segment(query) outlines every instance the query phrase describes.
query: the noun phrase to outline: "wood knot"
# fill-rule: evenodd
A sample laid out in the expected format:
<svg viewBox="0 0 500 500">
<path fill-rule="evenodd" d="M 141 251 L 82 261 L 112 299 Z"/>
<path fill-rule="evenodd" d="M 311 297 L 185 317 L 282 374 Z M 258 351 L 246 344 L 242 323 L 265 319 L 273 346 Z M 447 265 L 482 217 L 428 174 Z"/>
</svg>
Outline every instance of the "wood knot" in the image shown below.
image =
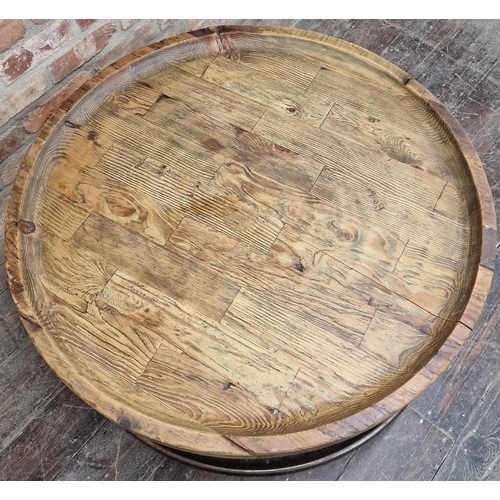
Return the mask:
<svg viewBox="0 0 500 500">
<path fill-rule="evenodd" d="M 346 230 L 338 230 L 337 232 L 337 236 L 340 240 L 345 241 L 349 241 L 354 240 L 354 235 L 348 231 Z"/>
<path fill-rule="evenodd" d="M 292 113 L 296 113 L 296 111 L 297 111 L 295 107 L 288 107 L 287 110 L 288 112 L 294 114 Z"/>
<path fill-rule="evenodd" d="M 126 418 L 124 418 L 119 421 L 119 422 L 122 427 L 128 430 L 130 430 L 132 426 L 130 420 Z"/>
<path fill-rule="evenodd" d="M 81 125 L 79 124 L 74 123 L 68 120 L 65 120 L 64 123 L 65 126 L 70 128 L 77 129 L 81 128 Z"/>
<path fill-rule="evenodd" d="M 17 226 L 22 233 L 25 234 L 30 234 L 34 232 L 35 232 L 36 228 L 35 224 L 33 222 L 21 219 L 17 221 Z"/>
<path fill-rule="evenodd" d="M 302 264 L 302 263 L 298 262 L 300 263 L 298 263 L 294 265 L 295 269 L 301 272 L 304 272 L 304 268 Z"/>
<path fill-rule="evenodd" d="M 117 316 L 118 312 L 116 309 L 111 306 L 108 306 L 104 308 L 104 311 L 109 314 L 113 316 Z"/>
</svg>

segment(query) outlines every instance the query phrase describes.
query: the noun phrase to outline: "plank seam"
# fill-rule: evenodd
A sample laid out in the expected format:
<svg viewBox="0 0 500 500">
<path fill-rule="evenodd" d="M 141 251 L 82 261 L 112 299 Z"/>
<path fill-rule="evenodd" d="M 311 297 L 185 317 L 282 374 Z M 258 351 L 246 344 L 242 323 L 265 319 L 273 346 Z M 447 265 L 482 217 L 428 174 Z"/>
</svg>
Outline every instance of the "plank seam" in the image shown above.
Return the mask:
<svg viewBox="0 0 500 500">
<path fill-rule="evenodd" d="M 324 203 L 328 206 L 330 206 L 330 205 L 321 199 L 316 196 L 312 191 L 314 188 L 318 180 L 327 167 L 323 163 L 323 167 L 322 169 L 319 173 L 309 191 L 308 190 L 308 194 L 309 194 L 315 198 L 319 203 Z"/>
<path fill-rule="evenodd" d="M 83 225 L 87 220 L 93 212 L 94 211 L 90 211 L 84 219 L 79 226 L 68 239 L 67 241 L 70 242 L 70 241 L 74 236 L 82 227 Z"/>
<path fill-rule="evenodd" d="M 184 216 L 179 222 L 176 226 L 175 228 L 166 240 L 162 247 L 165 247 L 169 242 L 171 245 L 171 239 L 174 234 L 182 223 L 187 217 L 188 216 Z"/>
<path fill-rule="evenodd" d="M 300 369 L 299 367 L 292 381 L 289 386 L 285 392 L 285 394 L 277 409 L 278 413 L 283 403 L 288 396 L 288 393 L 296 379 L 300 371 Z"/>
<path fill-rule="evenodd" d="M 450 181 L 446 181 L 446 182 L 442 189 L 440 194 L 433 207 L 432 212 L 435 212 L 436 207 L 444 192 L 449 182 Z"/>
<path fill-rule="evenodd" d="M 404 247 L 401 253 L 398 258 L 396 263 L 393 268 L 390 272 L 393 273 L 396 269 L 397 265 L 398 265 L 403 254 L 406 249 L 409 242 L 409 239 L 408 239 L 404 246 Z"/>
<path fill-rule="evenodd" d="M 273 242 L 270 246 L 266 253 L 266 255 L 269 255 L 269 253 L 272 248 L 273 247 L 280 236 L 284 229 L 287 224 L 286 223 L 282 223 L 282 226 L 276 237 Z"/>
<path fill-rule="evenodd" d="M 232 444 L 240 448 L 247 453 L 255 457 L 255 453 L 250 449 L 249 449 L 239 442 L 236 437 L 231 437 L 222 435 L 221 437 L 227 440 Z"/>
<path fill-rule="evenodd" d="M 200 75 L 198 75 L 198 77 L 203 79 L 204 75 L 209 68 L 211 67 L 215 60 L 219 57 L 220 53 L 218 53 L 218 55 L 217 53 L 209 64 L 208 64 Z M 216 34 L 217 38 L 219 36 L 217 32 Z"/>
<path fill-rule="evenodd" d="M 315 76 L 314 76 L 309 84 L 305 90 L 309 90 L 309 89 L 313 82 L 314 82 L 321 71 L 323 69 L 327 69 L 322 66 L 324 65 L 321 65 Z M 333 105 L 332 106 L 333 108 Z"/>
<path fill-rule="evenodd" d="M 227 312 L 234 302 L 236 298 L 241 292 L 243 288 L 244 287 L 240 286 L 238 291 L 233 298 L 230 303 L 227 307 L 224 313 L 221 317 L 218 322 L 220 324 L 222 320 L 226 317 Z"/>
<path fill-rule="evenodd" d="M 251 133 L 255 133 L 255 129 L 263 117 L 270 108 L 271 107 L 267 106 L 266 107 L 264 111 L 253 127 L 250 131 Z M 234 94 L 237 95 L 239 94 Z M 269 141 L 272 142 L 274 141 Z M 258 135 L 257 133 L 256 135 Z"/>
<path fill-rule="evenodd" d="M 362 337 L 359 342 L 357 347 L 360 348 L 363 341 L 365 335 L 369 329 L 374 318 L 378 310 L 378 306 L 374 308 L 376 309 L 375 310 L 366 329 L 363 333 Z"/>
<path fill-rule="evenodd" d="M 446 321 L 456 323 L 457 321 L 448 318 L 444 318 L 429 311 L 420 305 L 414 302 L 408 298 L 393 290 L 389 288 L 385 285 L 370 277 L 366 275 L 361 271 L 354 268 L 333 256 L 333 255 L 318 248 L 311 244 L 315 248 L 320 252 L 345 266 L 351 270 L 361 275 L 365 278 L 369 280 L 379 287 L 381 286 L 390 292 L 407 301 L 434 317 Z"/>
<path fill-rule="evenodd" d="M 137 376 L 133 383 L 133 385 L 136 385 L 137 382 L 141 377 L 144 373 L 151 362 L 155 356 L 159 349 L 162 345 L 161 341 L 153 354 L 149 360 L 144 367 L 144 368 L 141 373 Z M 156 334 L 155 337 L 157 337 Z"/>
<path fill-rule="evenodd" d="M 104 419 L 102 423 L 82 445 L 71 457 L 67 462 L 53 478 L 52 481 L 56 481 L 57 479 L 75 459 L 78 454 L 83 450 L 92 439 L 94 439 L 97 433 L 106 423 L 111 421 Z M 89 407 L 90 410 L 95 411 L 93 408 Z M 111 423 L 115 426 L 117 424 Z"/>
</svg>

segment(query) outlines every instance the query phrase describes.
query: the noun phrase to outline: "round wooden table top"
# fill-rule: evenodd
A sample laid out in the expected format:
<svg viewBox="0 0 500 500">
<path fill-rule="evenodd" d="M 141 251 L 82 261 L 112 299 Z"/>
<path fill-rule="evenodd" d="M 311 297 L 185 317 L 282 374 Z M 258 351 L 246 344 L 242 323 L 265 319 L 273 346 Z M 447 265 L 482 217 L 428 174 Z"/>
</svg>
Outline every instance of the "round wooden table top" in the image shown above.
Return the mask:
<svg viewBox="0 0 500 500">
<path fill-rule="evenodd" d="M 491 194 L 478 157 L 459 124 L 433 96 L 407 74 L 372 53 L 342 41 L 297 29 L 237 27 L 201 30 L 162 41 L 122 59 L 85 84 L 53 116 L 39 134 L 21 167 L 9 206 L 6 236 L 6 262 L 11 291 L 27 330 L 42 356 L 60 378 L 85 401 L 121 426 L 164 445 L 200 454 L 238 458 L 294 454 L 341 442 L 386 420 L 424 390 L 450 363 L 476 323 L 490 285 L 495 254 L 496 223 Z"/>
</svg>

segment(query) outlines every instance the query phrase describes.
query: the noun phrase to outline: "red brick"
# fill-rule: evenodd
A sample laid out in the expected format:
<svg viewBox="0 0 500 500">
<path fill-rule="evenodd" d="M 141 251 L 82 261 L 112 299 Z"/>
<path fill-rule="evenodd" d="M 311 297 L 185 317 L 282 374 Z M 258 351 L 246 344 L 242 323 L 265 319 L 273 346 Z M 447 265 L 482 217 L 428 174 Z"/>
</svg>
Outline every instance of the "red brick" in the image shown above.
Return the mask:
<svg viewBox="0 0 500 500">
<path fill-rule="evenodd" d="M 71 26 L 69 20 L 59 20 L 52 24 L 44 30 L 29 40 L 25 45 L 26 48 L 32 51 L 37 58 L 37 62 L 43 60 L 57 50 L 69 40 L 71 33 Z"/>
<path fill-rule="evenodd" d="M 11 20 L 0 20 L 0 53 L 1 53 L 8 49 L 18 41 L 23 38 L 26 30 L 23 24 L 20 20 L 15 19 Z"/>
<path fill-rule="evenodd" d="M 0 100 L 0 127 L 6 123 L 30 104 L 35 101 L 43 95 L 46 87 L 46 82 L 44 77 L 41 73 L 36 74 L 26 82 L 18 89 Z"/>
<path fill-rule="evenodd" d="M 51 64 L 49 69 L 49 73 L 54 83 L 57 83 L 61 81 L 68 75 L 78 68 L 81 64 L 79 59 L 75 53 L 74 49 L 71 50 L 59 58 Z"/>
<path fill-rule="evenodd" d="M 32 22 L 37 25 L 39 25 L 43 24 L 49 20 L 47 19 L 32 19 Z"/>
<path fill-rule="evenodd" d="M 2 62 L 1 69 L 1 73 L 9 82 L 14 80 L 24 73 L 31 67 L 33 59 L 33 53 L 23 47 L 21 47 L 17 50 L 10 56 Z"/>
<path fill-rule="evenodd" d="M 35 66 L 40 62 L 44 60 L 68 41 L 71 34 L 71 28 L 69 20 L 58 20 L 44 30 L 28 40 L 5 60 L 0 65 L 0 72 L 9 83 L 13 81 L 25 72 L 31 67 Z"/>
<path fill-rule="evenodd" d="M 82 31 L 92 24 L 97 20 L 94 19 L 77 19 L 77 22 L 80 27 Z"/>
<path fill-rule="evenodd" d="M 2 161 L 21 146 L 24 138 L 17 129 L 10 129 L 0 137 L 0 162 Z"/>
<path fill-rule="evenodd" d="M 89 72 L 83 71 L 76 76 L 70 83 L 60 89 L 56 95 L 52 97 L 52 99 L 37 108 L 24 120 L 23 125 L 25 129 L 28 133 L 34 133 L 39 130 L 56 109 L 82 85 L 92 76 Z"/>
<path fill-rule="evenodd" d="M 122 57 L 134 51 L 147 45 L 155 36 L 153 21 L 151 21 L 136 29 L 125 41 L 112 49 L 99 58 L 95 63 L 96 70 L 100 71 Z"/>
<path fill-rule="evenodd" d="M 115 29 L 114 25 L 111 23 L 102 26 L 97 29 L 89 36 L 75 47 L 75 52 L 80 59 L 82 64 L 90 59 L 103 49 Z"/>
<path fill-rule="evenodd" d="M 52 63 L 49 69 L 50 75 L 55 84 L 61 81 L 68 75 L 93 57 L 104 48 L 115 28 L 111 22 L 98 28 L 71 50 Z"/>
</svg>

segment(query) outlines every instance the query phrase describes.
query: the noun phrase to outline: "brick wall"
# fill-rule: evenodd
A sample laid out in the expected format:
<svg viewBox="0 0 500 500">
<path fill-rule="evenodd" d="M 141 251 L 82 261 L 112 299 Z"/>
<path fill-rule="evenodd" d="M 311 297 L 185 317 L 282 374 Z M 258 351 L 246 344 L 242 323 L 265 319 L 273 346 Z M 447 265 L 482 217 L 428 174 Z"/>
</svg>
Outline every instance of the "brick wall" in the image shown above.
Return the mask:
<svg viewBox="0 0 500 500">
<path fill-rule="evenodd" d="M 42 19 L 0 20 L 0 200 L 4 199 L 9 193 L 20 163 L 38 131 L 54 110 L 76 89 L 96 73 L 123 56 L 139 48 L 172 35 L 203 27 L 223 24 L 221 20 L 44 20 Z"/>
</svg>

